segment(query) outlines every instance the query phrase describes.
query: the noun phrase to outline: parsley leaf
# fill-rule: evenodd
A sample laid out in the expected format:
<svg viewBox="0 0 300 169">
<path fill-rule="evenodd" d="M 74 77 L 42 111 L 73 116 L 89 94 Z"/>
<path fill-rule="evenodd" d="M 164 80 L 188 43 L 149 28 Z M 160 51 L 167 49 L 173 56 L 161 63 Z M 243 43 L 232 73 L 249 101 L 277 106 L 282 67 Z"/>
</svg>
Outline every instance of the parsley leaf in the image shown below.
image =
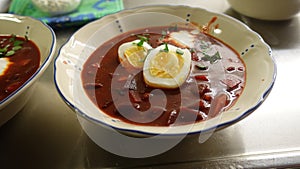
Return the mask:
<svg viewBox="0 0 300 169">
<path fill-rule="evenodd" d="M 178 48 L 176 51 L 177 54 L 182 55 L 184 54 L 184 52 Z"/>
<path fill-rule="evenodd" d="M 165 44 L 165 48 L 160 51 L 161 52 L 169 52 L 168 44 L 167 43 L 163 43 Z"/>
<path fill-rule="evenodd" d="M 140 40 L 137 44 L 137 46 L 143 46 L 143 43 L 148 41 L 148 38 L 144 36 L 138 35 L 138 37 Z"/>
<path fill-rule="evenodd" d="M 221 57 L 219 52 L 218 51 L 213 55 L 211 56 L 204 53 L 203 52 L 204 56 L 205 57 L 200 58 L 204 61 L 209 61 L 211 65 L 212 64 L 214 63 L 218 60 L 221 60 Z"/>
<path fill-rule="evenodd" d="M 24 42 L 23 40 L 18 40 L 16 35 L 12 34 L 8 40 L 9 43 L 4 47 L 2 48 L 0 48 L 0 57 L 8 57 L 14 55 L 16 52 L 17 51 L 21 49 Z M 25 35 L 25 40 L 28 41 L 28 37 L 26 36 Z M 2 41 L 1 44 L 2 44 L 6 41 Z"/>
</svg>

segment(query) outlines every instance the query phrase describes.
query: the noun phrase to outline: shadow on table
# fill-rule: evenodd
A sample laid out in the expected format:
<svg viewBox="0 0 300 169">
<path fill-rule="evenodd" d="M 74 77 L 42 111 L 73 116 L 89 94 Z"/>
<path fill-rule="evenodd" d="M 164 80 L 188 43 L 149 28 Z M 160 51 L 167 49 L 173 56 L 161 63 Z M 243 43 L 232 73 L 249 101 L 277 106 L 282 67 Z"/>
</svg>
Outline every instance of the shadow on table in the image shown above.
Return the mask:
<svg viewBox="0 0 300 169">
<path fill-rule="evenodd" d="M 240 135 L 237 127 L 232 126 L 227 128 L 220 131 L 216 132 L 205 142 L 201 144 L 198 142 L 199 134 L 191 135 L 182 140 L 180 143 L 168 151 L 159 155 L 151 157 L 145 158 L 130 158 L 118 156 L 106 151 L 93 142 L 86 134 L 85 138 L 83 140 L 81 149 L 83 150 L 83 155 L 82 159 L 73 159 L 72 161 L 80 162 L 83 168 L 145 168 L 162 167 L 170 165 L 174 168 L 173 164 L 182 164 L 195 163 L 209 166 L 209 160 L 215 160 L 239 155 L 245 151 L 242 139 Z M 105 139 L 105 135 L 103 135 L 103 139 Z M 76 163 L 75 166 L 79 166 Z"/>
</svg>

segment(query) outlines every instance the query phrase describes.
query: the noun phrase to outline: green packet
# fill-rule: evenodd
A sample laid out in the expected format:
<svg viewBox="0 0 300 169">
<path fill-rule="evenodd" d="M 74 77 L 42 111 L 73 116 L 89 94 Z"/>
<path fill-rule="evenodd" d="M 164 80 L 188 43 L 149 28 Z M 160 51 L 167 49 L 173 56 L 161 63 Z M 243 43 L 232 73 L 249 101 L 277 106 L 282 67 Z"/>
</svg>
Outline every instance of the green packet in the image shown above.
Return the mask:
<svg viewBox="0 0 300 169">
<path fill-rule="evenodd" d="M 26 16 L 30 16 L 38 19 L 44 22 L 50 26 L 58 29 L 66 27 L 83 25 L 89 22 L 97 19 L 109 14 L 115 13 L 119 11 L 124 9 L 123 2 L 122 0 L 83 0 L 77 10 L 69 14 L 52 17 L 48 14 L 40 10 L 34 6 L 31 0 L 12 0 L 10 7 L 8 12 L 14 14 Z"/>
</svg>

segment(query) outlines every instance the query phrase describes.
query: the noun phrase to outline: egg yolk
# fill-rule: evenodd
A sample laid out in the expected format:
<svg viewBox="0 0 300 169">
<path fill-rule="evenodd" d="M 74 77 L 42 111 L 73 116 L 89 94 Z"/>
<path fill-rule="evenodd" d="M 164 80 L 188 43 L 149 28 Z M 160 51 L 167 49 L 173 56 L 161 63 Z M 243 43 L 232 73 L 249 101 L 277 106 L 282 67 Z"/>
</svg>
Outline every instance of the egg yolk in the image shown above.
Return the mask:
<svg viewBox="0 0 300 169">
<path fill-rule="evenodd" d="M 132 46 L 128 48 L 124 51 L 124 54 L 128 61 L 131 65 L 137 68 L 139 68 L 143 67 L 144 62 L 147 54 L 147 50 L 144 47 L 135 45 L 133 46 Z"/>
<path fill-rule="evenodd" d="M 180 55 L 174 52 L 160 52 L 151 60 L 150 65 L 150 74 L 155 77 L 164 78 L 175 78 L 177 74 L 179 74 L 182 68 L 184 63 L 184 58 L 183 60 L 182 55 Z"/>
</svg>

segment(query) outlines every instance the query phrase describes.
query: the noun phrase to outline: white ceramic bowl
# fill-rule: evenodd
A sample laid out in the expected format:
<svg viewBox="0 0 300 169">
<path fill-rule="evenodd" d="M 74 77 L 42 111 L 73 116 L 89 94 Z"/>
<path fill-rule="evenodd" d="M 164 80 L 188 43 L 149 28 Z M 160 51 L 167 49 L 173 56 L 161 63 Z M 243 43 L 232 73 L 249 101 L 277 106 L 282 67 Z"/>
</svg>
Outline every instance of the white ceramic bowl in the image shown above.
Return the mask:
<svg viewBox="0 0 300 169">
<path fill-rule="evenodd" d="M 276 76 L 276 66 L 272 57 L 270 48 L 259 35 L 241 22 L 226 15 L 211 12 L 204 9 L 182 6 L 148 6 L 122 11 L 116 14 L 108 15 L 85 26 L 78 30 L 61 49 L 59 55 L 55 61 L 55 81 L 57 89 L 63 99 L 78 115 L 79 120 L 85 130 L 92 139 L 100 141 L 102 137 L 100 132 L 103 127 L 130 135 L 137 136 L 161 135 L 170 136 L 197 133 L 214 129 L 220 129 L 235 123 L 247 116 L 257 108 L 265 99 L 272 87 Z M 101 44 L 123 32 L 153 26 L 165 26 L 175 22 L 195 22 L 202 26 L 206 24 L 215 16 L 217 17 L 218 31 L 212 35 L 226 43 L 236 50 L 241 56 L 246 65 L 247 76 L 245 89 L 235 105 L 225 112 L 223 112 L 218 122 L 214 123 L 199 122 L 194 124 L 174 127 L 174 125 L 170 131 L 170 127 L 140 126 L 129 124 L 113 118 L 100 111 L 90 100 L 85 93 L 81 81 L 80 75 L 84 64 L 87 59 Z"/>
<path fill-rule="evenodd" d="M 50 27 L 38 20 L 34 19 L 30 17 L 21 16 L 10 14 L 0 14 L 0 35 L 9 35 L 14 34 L 20 36 L 27 35 L 29 39 L 33 41 L 36 44 L 40 51 L 41 57 L 40 66 L 37 71 L 33 74 L 31 78 L 27 80 L 24 84 L 6 98 L 0 102 L 0 126 L 2 125 L 10 119 L 21 110 L 21 109 L 26 103 L 34 90 L 34 84 L 38 79 L 42 75 L 53 59 L 54 54 L 56 45 L 56 37 L 53 31 Z"/>
<path fill-rule="evenodd" d="M 291 18 L 295 15 L 300 11 L 300 0 L 227 0 L 233 9 L 242 14 L 251 17 L 258 19 L 267 20 L 286 20 Z"/>
</svg>

